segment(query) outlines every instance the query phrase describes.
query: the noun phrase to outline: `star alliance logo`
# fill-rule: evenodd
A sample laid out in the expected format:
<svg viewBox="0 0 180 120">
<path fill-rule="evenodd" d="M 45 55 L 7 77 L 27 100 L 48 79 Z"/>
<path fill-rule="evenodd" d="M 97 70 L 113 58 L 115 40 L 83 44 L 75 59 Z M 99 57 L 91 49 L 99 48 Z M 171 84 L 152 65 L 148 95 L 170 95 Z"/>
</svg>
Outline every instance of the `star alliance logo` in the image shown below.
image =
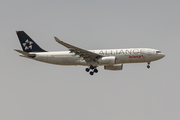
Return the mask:
<svg viewBox="0 0 180 120">
<path fill-rule="evenodd" d="M 25 42 L 24 44 L 23 42 L 23 46 L 25 47 L 25 50 L 32 49 L 32 46 L 33 42 L 32 42 L 27 39 Z"/>
</svg>

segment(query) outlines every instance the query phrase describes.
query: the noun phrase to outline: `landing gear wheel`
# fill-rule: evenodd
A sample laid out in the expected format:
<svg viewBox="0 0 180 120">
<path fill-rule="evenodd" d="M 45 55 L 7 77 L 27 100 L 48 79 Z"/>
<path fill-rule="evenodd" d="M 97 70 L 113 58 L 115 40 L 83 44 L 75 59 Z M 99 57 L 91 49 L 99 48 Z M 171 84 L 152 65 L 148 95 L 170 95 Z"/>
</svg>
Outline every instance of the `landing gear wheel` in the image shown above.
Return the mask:
<svg viewBox="0 0 180 120">
<path fill-rule="evenodd" d="M 147 67 L 149 70 L 150 66 L 150 62 L 149 61 Z"/>
<path fill-rule="evenodd" d="M 91 70 L 88 68 L 85 69 L 87 73 L 88 72 Z"/>
<path fill-rule="evenodd" d="M 89 72 L 90 75 L 94 75 L 94 73 L 98 73 L 97 66 L 90 65 L 89 68 L 84 69 L 86 70 L 84 71 Z"/>
<path fill-rule="evenodd" d="M 91 71 L 90 74 L 91 75 L 93 75 L 95 73 Z"/>
<path fill-rule="evenodd" d="M 93 67 L 91 64 L 90 69 L 94 69 L 94 65 Z"/>
<path fill-rule="evenodd" d="M 96 69 L 93 70 L 95 71 L 93 72 L 98 73 L 98 70 Z"/>
</svg>

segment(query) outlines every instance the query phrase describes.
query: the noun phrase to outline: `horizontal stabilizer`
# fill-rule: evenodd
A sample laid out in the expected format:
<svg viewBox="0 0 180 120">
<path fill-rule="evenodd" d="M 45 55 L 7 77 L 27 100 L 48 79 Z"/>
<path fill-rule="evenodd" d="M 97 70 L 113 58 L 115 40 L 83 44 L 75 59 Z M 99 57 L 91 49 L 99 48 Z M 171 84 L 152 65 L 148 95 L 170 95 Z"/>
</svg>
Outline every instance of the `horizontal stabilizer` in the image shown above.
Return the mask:
<svg viewBox="0 0 180 120">
<path fill-rule="evenodd" d="M 19 56 L 25 55 L 23 56 L 25 57 L 29 57 L 33 58 L 36 57 L 36 54 L 31 54 L 20 50 L 16 50 L 15 48 L 15 52 L 16 51 L 22 54 L 22 55 Z"/>
</svg>

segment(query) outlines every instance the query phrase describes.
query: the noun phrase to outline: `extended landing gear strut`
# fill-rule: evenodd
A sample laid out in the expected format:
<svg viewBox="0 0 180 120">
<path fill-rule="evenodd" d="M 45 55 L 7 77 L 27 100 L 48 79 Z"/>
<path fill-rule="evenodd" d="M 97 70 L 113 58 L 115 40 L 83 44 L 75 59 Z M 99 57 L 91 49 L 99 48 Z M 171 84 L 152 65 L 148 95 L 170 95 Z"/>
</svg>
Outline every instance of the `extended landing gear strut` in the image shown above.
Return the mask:
<svg viewBox="0 0 180 120">
<path fill-rule="evenodd" d="M 89 72 L 90 75 L 93 75 L 94 73 L 98 73 L 98 71 L 96 67 L 91 65 L 90 64 L 89 68 L 84 69 L 87 71 L 85 72 Z"/>
<path fill-rule="evenodd" d="M 150 62 L 149 61 L 147 67 L 149 70 L 150 66 Z"/>
</svg>

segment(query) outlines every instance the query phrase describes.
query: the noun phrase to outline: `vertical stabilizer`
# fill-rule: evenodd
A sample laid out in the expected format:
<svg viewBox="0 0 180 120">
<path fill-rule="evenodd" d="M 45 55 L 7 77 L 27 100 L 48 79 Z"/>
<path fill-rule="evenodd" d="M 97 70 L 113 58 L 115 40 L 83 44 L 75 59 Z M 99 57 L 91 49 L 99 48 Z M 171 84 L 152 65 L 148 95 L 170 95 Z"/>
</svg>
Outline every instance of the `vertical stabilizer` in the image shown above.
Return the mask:
<svg viewBox="0 0 180 120">
<path fill-rule="evenodd" d="M 22 51 L 29 52 L 47 52 L 44 50 L 35 43 L 24 31 L 16 31 L 18 37 L 22 48 L 24 50 Z"/>
</svg>

